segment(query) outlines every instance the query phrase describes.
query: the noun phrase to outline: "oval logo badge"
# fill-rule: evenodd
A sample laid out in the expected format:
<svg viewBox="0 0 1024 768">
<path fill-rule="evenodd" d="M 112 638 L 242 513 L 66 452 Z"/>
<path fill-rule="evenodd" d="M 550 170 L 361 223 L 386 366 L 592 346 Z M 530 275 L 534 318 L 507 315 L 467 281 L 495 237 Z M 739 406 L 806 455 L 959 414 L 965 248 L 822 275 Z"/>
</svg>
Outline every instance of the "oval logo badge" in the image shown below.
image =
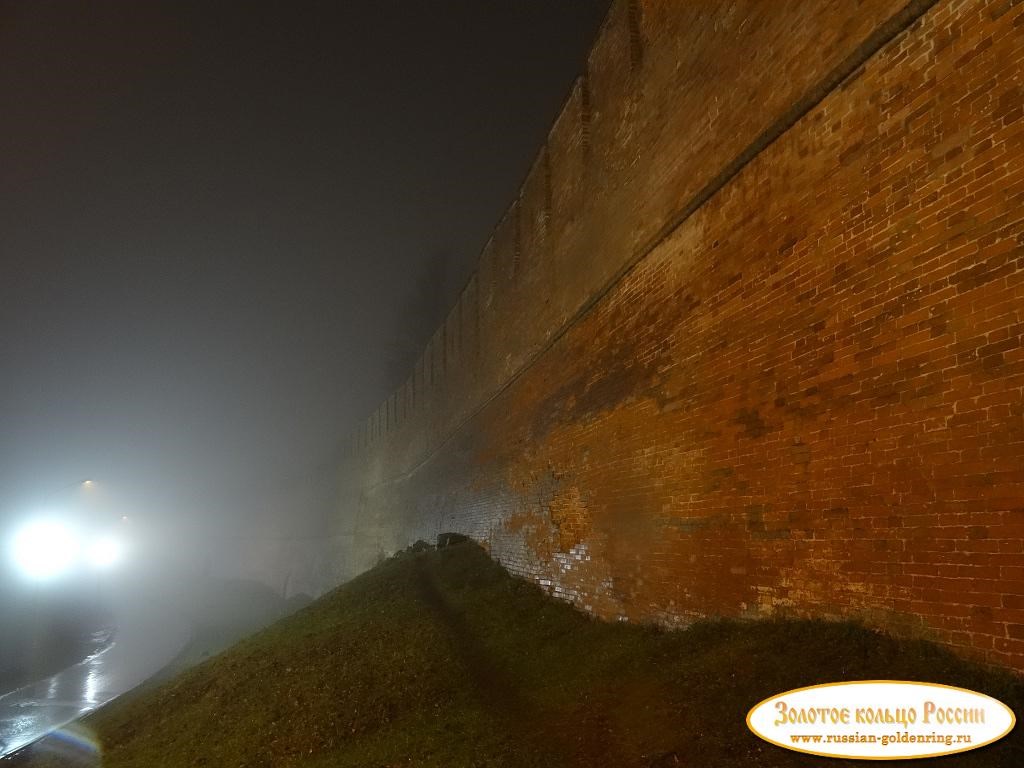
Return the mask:
<svg viewBox="0 0 1024 768">
<path fill-rule="evenodd" d="M 750 710 L 746 719 L 748 728 L 760 738 L 786 749 L 829 757 L 847 757 L 871 759 L 907 759 L 938 756 L 971 750 L 992 743 L 1009 733 L 1015 725 L 1015 716 L 1011 709 L 995 698 L 962 688 L 937 684 L 902 681 L 873 680 L 825 684 L 791 690 L 765 699 Z"/>
</svg>

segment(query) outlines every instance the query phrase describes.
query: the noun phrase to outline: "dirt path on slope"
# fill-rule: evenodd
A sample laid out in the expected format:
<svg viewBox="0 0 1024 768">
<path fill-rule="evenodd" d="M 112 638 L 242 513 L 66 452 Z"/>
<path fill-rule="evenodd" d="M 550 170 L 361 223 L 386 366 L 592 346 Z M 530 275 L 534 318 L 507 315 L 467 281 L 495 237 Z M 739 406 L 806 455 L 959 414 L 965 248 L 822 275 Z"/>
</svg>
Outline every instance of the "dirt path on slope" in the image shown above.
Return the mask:
<svg viewBox="0 0 1024 768">
<path fill-rule="evenodd" d="M 512 736 L 517 745 L 517 765 L 562 767 L 575 765 L 572 747 L 552 729 L 550 721 L 538 707 L 524 698 L 518 685 L 505 668 L 483 646 L 470 629 L 462 612 L 447 600 L 432 573 L 422 558 L 416 558 L 416 567 L 419 596 L 448 629 L 454 657 L 458 659 L 471 678 L 482 708 L 492 716 L 496 727 L 504 730 Z"/>
</svg>

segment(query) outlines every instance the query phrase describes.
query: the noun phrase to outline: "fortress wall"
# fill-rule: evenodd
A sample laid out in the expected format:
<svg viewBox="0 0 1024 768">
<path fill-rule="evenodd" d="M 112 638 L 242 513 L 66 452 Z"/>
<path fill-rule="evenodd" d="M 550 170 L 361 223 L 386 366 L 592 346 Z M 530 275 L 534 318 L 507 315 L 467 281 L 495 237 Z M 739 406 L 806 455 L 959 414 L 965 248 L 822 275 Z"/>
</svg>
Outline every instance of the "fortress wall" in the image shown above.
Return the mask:
<svg viewBox="0 0 1024 768">
<path fill-rule="evenodd" d="M 705 615 L 858 617 L 901 633 L 922 634 L 988 659 L 1024 669 L 1024 322 L 1022 65 L 1024 9 L 996 0 L 933 3 L 835 2 L 686 4 L 671 2 L 618 2 L 519 194 L 481 255 L 479 268 L 411 378 L 413 404 L 394 418 L 376 413 L 361 430 L 342 469 L 338 565 L 348 575 L 416 539 L 455 529 L 479 539 L 508 567 L 602 617 L 677 624 Z"/>
</svg>

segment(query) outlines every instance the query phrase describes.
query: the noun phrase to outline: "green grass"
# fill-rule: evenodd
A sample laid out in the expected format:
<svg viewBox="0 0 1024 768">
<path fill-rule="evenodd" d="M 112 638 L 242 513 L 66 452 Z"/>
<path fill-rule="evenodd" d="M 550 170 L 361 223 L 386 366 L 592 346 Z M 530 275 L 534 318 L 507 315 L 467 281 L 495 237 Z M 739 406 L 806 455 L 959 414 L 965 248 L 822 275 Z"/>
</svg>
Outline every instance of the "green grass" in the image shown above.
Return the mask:
<svg viewBox="0 0 1024 768">
<path fill-rule="evenodd" d="M 205 579 L 191 589 L 195 595 L 181 607 L 192 628 L 192 639 L 179 654 L 153 677 L 155 681 L 163 682 L 229 648 L 244 638 L 307 605 L 311 599 L 305 595 L 297 595 L 286 600 L 266 586 L 252 581 Z"/>
<path fill-rule="evenodd" d="M 167 682 L 150 685 L 107 706 L 85 721 L 102 742 L 104 768 L 307 766 L 331 768 L 593 766 L 814 766 L 877 765 L 802 755 L 766 744 L 745 729 L 745 714 L 753 704 L 774 693 L 819 682 L 885 678 L 947 683 L 986 692 L 1024 713 L 1024 683 L 1018 678 L 972 665 L 929 643 L 897 640 L 853 624 L 812 621 L 707 621 L 677 632 L 596 621 L 506 573 L 473 544 L 395 557 L 291 616 Z M 995 745 L 927 763 L 936 766 L 1024 766 L 1024 746 L 1017 731 Z M 71 764 L 45 757 L 41 748 L 26 764 L 36 768 Z"/>
</svg>

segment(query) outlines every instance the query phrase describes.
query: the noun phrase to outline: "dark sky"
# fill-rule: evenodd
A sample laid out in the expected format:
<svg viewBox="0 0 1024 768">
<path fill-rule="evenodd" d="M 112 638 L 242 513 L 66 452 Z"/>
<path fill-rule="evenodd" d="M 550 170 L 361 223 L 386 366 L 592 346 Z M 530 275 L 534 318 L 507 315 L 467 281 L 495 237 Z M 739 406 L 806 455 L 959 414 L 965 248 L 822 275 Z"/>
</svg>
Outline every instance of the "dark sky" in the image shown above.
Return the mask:
<svg viewBox="0 0 1024 768">
<path fill-rule="evenodd" d="M 155 506 L 186 513 L 244 504 L 245 493 L 279 481 L 327 459 L 348 428 L 377 404 L 411 352 L 406 317 L 418 285 L 442 282 L 440 306 L 449 305 L 500 215 L 513 197 L 583 63 L 606 7 L 604 0 L 500 0 L 300 3 L 23 0 L 0 4 L 0 514 L 89 476 L 151 497 Z"/>
</svg>

